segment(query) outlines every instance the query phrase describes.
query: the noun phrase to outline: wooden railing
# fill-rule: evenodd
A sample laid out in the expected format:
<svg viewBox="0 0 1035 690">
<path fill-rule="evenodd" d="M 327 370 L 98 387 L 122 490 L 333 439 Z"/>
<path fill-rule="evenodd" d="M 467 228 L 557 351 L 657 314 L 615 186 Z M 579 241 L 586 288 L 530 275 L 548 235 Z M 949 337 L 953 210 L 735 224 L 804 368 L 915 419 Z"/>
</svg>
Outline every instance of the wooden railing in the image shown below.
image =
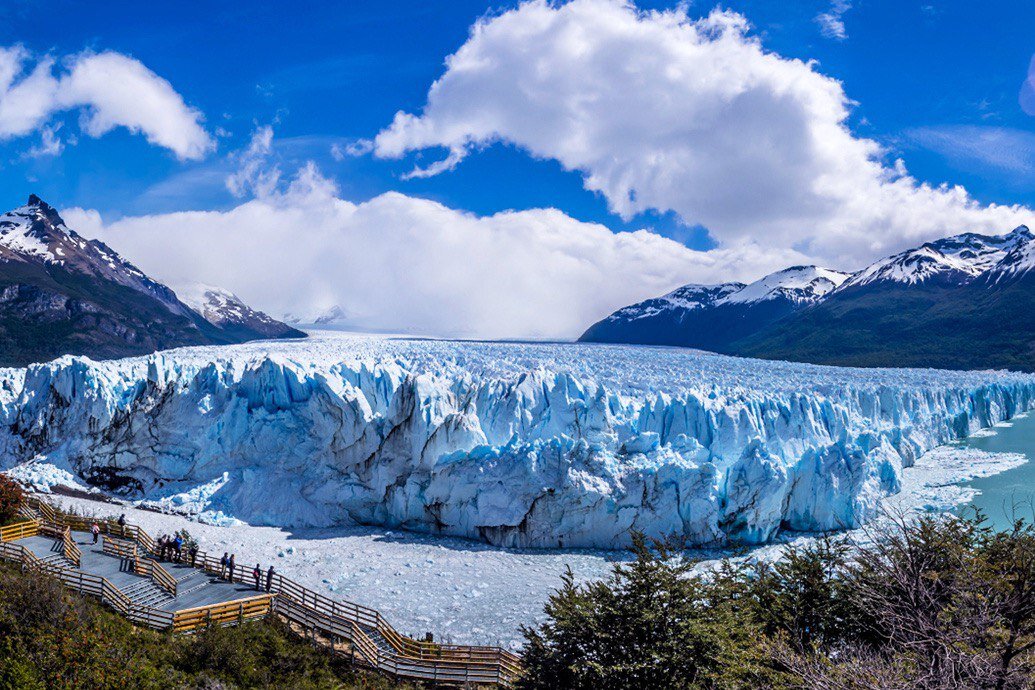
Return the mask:
<svg viewBox="0 0 1035 690">
<path fill-rule="evenodd" d="M 124 559 L 137 559 L 137 546 L 136 542 L 115 537 L 111 535 L 105 535 L 102 539 L 102 553 Z"/>
<path fill-rule="evenodd" d="M 244 600 L 195 608 L 174 613 L 136 606 L 108 582 L 111 591 L 101 588 L 99 596 L 113 608 L 135 621 L 152 627 L 190 633 L 210 625 L 227 625 L 264 617 L 274 612 L 306 628 L 326 636 L 333 651 L 342 651 L 334 645 L 336 640 L 347 640 L 361 660 L 378 670 L 398 678 L 454 684 L 495 685 L 512 685 L 522 673 L 520 657 L 499 647 L 448 645 L 418 641 L 400 634 L 375 609 L 321 595 L 277 573 L 273 576 L 269 592 Z M 143 554 L 157 555 L 155 541 L 141 528 L 131 525 L 120 526 L 113 520 L 94 520 L 61 512 L 43 501 L 33 498 L 31 503 L 41 516 L 54 515 L 53 522 L 77 531 L 88 531 L 95 521 L 104 534 L 135 543 L 137 550 L 137 573 L 146 576 L 175 597 L 177 581 L 153 559 L 139 557 Z M 195 565 L 216 576 L 223 570 L 219 559 L 199 551 Z M 237 564 L 229 575 L 232 582 L 252 583 L 253 579 L 249 566 Z M 263 572 L 259 586 L 265 590 L 266 576 Z"/>
<path fill-rule="evenodd" d="M 269 595 L 260 595 L 255 597 L 219 604 L 199 607 L 174 612 L 173 633 L 189 633 L 215 625 L 239 624 L 251 620 L 264 618 L 271 613 L 273 597 Z"/>
<path fill-rule="evenodd" d="M 157 562 L 149 558 L 136 558 L 134 565 L 136 574 L 150 579 L 158 586 L 175 598 L 177 595 L 177 580 Z"/>
<path fill-rule="evenodd" d="M 71 533 L 71 529 L 66 526 L 63 531 L 62 539 L 63 553 L 64 557 L 74 564 L 77 568 L 81 566 L 81 551 L 73 539 Z"/>
<path fill-rule="evenodd" d="M 0 542 L 10 542 L 25 538 L 36 536 L 40 533 L 40 523 L 35 518 L 3 527 L 0 527 Z"/>
</svg>

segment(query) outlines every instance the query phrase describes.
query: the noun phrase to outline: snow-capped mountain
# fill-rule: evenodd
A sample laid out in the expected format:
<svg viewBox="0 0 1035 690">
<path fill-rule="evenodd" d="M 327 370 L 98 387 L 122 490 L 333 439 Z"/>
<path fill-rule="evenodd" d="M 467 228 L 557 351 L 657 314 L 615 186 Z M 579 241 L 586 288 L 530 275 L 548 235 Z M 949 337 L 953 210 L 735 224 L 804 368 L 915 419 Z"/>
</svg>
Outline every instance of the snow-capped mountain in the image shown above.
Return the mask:
<svg viewBox="0 0 1035 690">
<path fill-rule="evenodd" d="M 346 325 L 348 318 L 346 311 L 340 305 L 334 305 L 326 309 L 318 310 L 302 313 L 286 313 L 283 317 L 283 322 L 295 325 L 338 326 Z"/>
<path fill-rule="evenodd" d="M 966 233 L 930 242 L 877 261 L 853 275 L 814 267 L 795 267 L 781 271 L 713 300 L 688 300 L 680 307 L 666 296 L 621 309 L 592 327 L 582 337 L 583 341 L 678 345 L 748 356 L 832 364 L 867 366 L 927 366 L 947 368 L 1004 367 L 1035 370 L 1035 271 L 1035 235 L 1024 225 L 997 237 Z M 693 291 L 709 291 L 707 286 L 686 286 Z"/>
<path fill-rule="evenodd" d="M 235 294 L 222 288 L 198 283 L 180 287 L 176 293 L 182 300 L 186 304 L 210 323 L 224 331 L 232 331 L 246 339 L 265 338 L 305 337 L 304 333 L 272 318 L 263 312 L 251 308 Z"/>
<path fill-rule="evenodd" d="M 817 266 L 795 266 L 766 276 L 748 285 L 734 282 L 711 286 L 687 285 L 661 297 L 652 299 L 621 309 L 589 328 L 579 340 L 586 342 L 614 342 L 688 346 L 726 352 L 730 343 L 798 310 L 815 303 L 844 283 L 850 275 Z"/>
<path fill-rule="evenodd" d="M 909 284 L 917 284 L 935 280 L 959 284 L 966 283 L 992 269 L 1009 254 L 1030 245 L 1033 236 L 1026 226 L 1020 226 L 1008 234 L 1000 236 L 987 236 L 971 233 L 962 234 L 927 243 L 876 262 L 856 274 L 846 283 L 845 287 L 854 287 L 881 282 L 893 282 Z"/>
<path fill-rule="evenodd" d="M 153 280 L 102 242 L 95 240 L 87 240 L 69 228 L 55 210 L 33 193 L 26 205 L 0 215 L 0 262 L 18 262 L 61 267 L 68 271 L 87 275 L 128 287 L 153 297 L 162 303 L 173 313 L 186 316 L 189 312 L 171 289 Z"/>
<path fill-rule="evenodd" d="M 57 211 L 33 194 L 26 205 L 0 215 L 0 366 L 19 365 L 69 354 L 84 354 L 96 358 L 117 357 L 184 345 L 239 342 L 267 335 L 245 332 L 209 322 L 181 301 L 169 287 L 149 277 L 101 241 L 85 239 L 67 226 Z"/>
<path fill-rule="evenodd" d="M 795 266 L 769 275 L 728 295 L 720 302 L 728 304 L 746 304 L 778 299 L 786 299 L 802 305 L 815 303 L 850 278 L 851 274 L 836 271 L 816 266 Z"/>
</svg>

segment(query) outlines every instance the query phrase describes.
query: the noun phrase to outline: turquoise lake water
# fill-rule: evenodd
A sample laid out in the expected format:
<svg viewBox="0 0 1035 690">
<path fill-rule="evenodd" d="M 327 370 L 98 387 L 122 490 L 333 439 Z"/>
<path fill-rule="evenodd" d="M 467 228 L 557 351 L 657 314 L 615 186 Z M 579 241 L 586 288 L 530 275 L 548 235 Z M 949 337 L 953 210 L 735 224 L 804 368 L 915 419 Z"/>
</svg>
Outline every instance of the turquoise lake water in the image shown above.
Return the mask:
<svg viewBox="0 0 1035 690">
<path fill-rule="evenodd" d="M 1011 420 L 1012 426 L 995 428 L 996 434 L 968 439 L 964 445 L 988 452 L 1007 452 L 1024 454 L 1029 461 L 1015 468 L 993 476 L 973 480 L 964 484 L 979 490 L 980 494 L 974 498 L 972 505 L 981 509 L 995 527 L 1007 527 L 1012 521 L 1011 514 L 1031 520 L 1035 517 L 1035 415 Z"/>
</svg>

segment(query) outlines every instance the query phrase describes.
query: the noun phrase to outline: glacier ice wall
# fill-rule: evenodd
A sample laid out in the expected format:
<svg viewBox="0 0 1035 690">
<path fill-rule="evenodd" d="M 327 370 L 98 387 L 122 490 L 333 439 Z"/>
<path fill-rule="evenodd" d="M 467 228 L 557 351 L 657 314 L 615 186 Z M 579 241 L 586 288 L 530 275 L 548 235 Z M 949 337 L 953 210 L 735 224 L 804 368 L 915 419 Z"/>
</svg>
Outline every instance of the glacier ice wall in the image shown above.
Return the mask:
<svg viewBox="0 0 1035 690">
<path fill-rule="evenodd" d="M 1035 404 L 1035 376 L 1008 373 L 845 369 L 732 358 L 681 350 L 613 346 L 465 343 L 338 336 L 309 342 L 184 349 L 141 358 L 103 362 L 71 357 L 0 374 L 0 410 L 7 430 L 0 435 L 5 466 L 42 458 L 65 464 L 80 477 L 131 497 L 194 510 L 219 511 L 255 524 L 298 526 L 370 524 L 470 537 L 501 545 L 545 547 L 614 547 L 628 542 L 631 529 L 655 536 L 678 534 L 695 544 L 763 543 L 781 530 L 821 530 L 856 527 L 873 516 L 880 498 L 899 489 L 901 470 L 927 450 L 1028 410 Z"/>
</svg>

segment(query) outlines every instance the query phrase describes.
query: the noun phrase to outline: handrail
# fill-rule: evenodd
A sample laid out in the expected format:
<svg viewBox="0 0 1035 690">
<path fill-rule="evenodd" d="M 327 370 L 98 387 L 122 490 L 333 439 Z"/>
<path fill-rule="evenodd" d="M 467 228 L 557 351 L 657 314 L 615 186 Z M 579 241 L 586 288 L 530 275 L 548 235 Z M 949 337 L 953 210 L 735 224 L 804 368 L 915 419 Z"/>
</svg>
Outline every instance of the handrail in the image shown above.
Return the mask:
<svg viewBox="0 0 1035 690">
<path fill-rule="evenodd" d="M 81 551 L 71 535 L 71 530 L 67 525 L 64 529 L 62 538 L 63 546 L 63 556 L 78 567 L 81 567 Z"/>
<path fill-rule="evenodd" d="M 4 527 L 0 527 L 0 542 L 9 542 L 16 541 L 20 539 L 39 535 L 40 529 L 40 524 L 38 520 L 34 519 L 24 521 L 12 524 Z"/>
<path fill-rule="evenodd" d="M 164 590 L 174 598 L 177 596 L 177 588 L 178 584 L 175 578 L 164 569 L 159 563 L 152 559 L 148 558 L 137 558 L 134 564 L 134 570 L 136 574 L 149 578 L 157 586 Z"/>
<path fill-rule="evenodd" d="M 137 559 L 137 546 L 136 542 L 119 538 L 111 535 L 105 535 L 102 539 L 102 552 L 105 554 L 126 559 Z"/>
</svg>

